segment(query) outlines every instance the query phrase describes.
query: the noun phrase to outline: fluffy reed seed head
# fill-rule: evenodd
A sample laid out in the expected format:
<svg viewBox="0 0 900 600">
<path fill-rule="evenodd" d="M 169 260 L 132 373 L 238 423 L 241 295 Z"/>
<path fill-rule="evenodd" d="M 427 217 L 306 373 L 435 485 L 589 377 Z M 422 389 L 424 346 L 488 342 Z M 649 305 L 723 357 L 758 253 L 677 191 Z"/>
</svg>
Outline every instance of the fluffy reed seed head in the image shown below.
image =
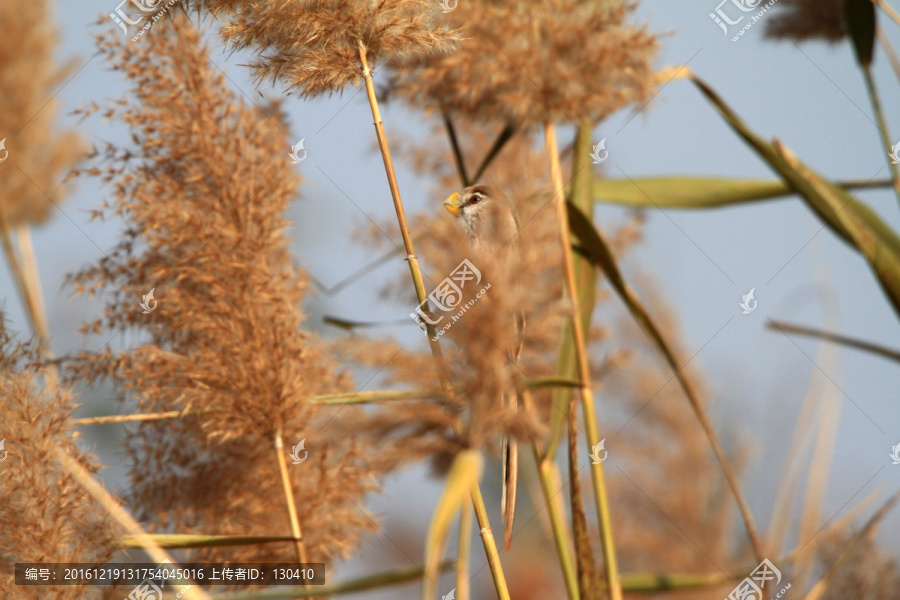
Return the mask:
<svg viewBox="0 0 900 600">
<path fill-rule="evenodd" d="M 0 139 L 6 148 L 0 151 L 0 193 L 0 216 L 12 227 L 23 224 L 44 222 L 49 216 L 54 204 L 60 202 L 67 192 L 60 184 L 60 176 L 66 173 L 85 152 L 83 141 L 75 131 L 59 128 L 55 122 L 58 102 L 54 97 L 60 85 L 71 69 L 57 67 L 54 55 L 57 42 L 48 2 L 43 0 L 25 3 L 3 2 L 0 6 Z"/>
<path fill-rule="evenodd" d="M 454 35 L 443 16 L 436 0 L 281 0 L 277 2 L 261 2 L 250 0 L 189 0 L 188 5 L 197 10 L 205 10 L 222 20 L 221 37 L 234 49 L 249 49 L 257 54 L 250 64 L 258 81 L 276 80 L 305 97 L 338 91 L 350 84 L 360 84 L 363 75 L 360 59 L 360 43 L 367 50 L 367 61 L 382 64 L 390 59 L 407 58 L 449 50 L 454 40 Z"/>
<path fill-rule="evenodd" d="M 840 41 L 847 35 L 844 19 L 844 0 L 780 0 L 776 5 L 776 12 L 767 19 L 765 37 L 772 39 L 785 39 L 799 42 L 818 39 L 833 43 Z"/>
<path fill-rule="evenodd" d="M 40 388 L 40 379 L 35 366 L 39 358 L 36 348 L 19 345 L 4 329 L 3 316 L 0 312 L 0 438 L 4 444 L 0 455 L 0 528 L 0 597 L 11 600 L 42 599 L 75 600 L 100 597 L 101 588 L 85 590 L 76 586 L 15 586 L 14 567 L 15 562 L 80 562 L 99 566 L 113 558 L 115 537 L 119 530 L 76 480 L 70 476 L 56 460 L 54 453 L 60 450 L 94 474 L 101 468 L 96 460 L 78 447 L 77 434 L 69 425 L 75 406 L 70 389 L 64 388 L 52 396 Z"/>
<path fill-rule="evenodd" d="M 395 74 L 387 92 L 401 96 L 411 104 L 467 118 L 473 121 L 494 121 L 527 127 L 588 117 L 598 121 L 632 102 L 641 102 L 650 98 L 658 83 L 651 65 L 657 49 L 657 39 L 644 28 L 628 22 L 634 6 L 626 3 L 584 2 L 576 0 L 541 0 L 534 2 L 503 2 L 491 0 L 466 0 L 445 18 L 462 29 L 464 38 L 455 52 L 394 61 Z"/>
<path fill-rule="evenodd" d="M 313 405 L 313 395 L 350 391 L 350 380 L 303 327 L 301 304 L 307 287 L 306 275 L 292 264 L 284 214 L 301 180 L 289 160 L 288 128 L 276 104 L 263 110 L 242 103 L 226 84 L 226 77 L 210 63 L 201 37 L 185 17 L 170 22 L 159 21 L 150 32 L 152 43 L 128 44 L 113 34 L 99 37 L 100 50 L 131 85 L 131 93 L 105 115 L 128 126 L 135 147 L 108 147 L 102 155 L 108 166 L 86 169 L 83 173 L 103 178 L 113 190 L 98 216 L 117 216 L 125 225 L 122 242 L 104 258 L 70 278 L 79 291 L 103 292 L 108 301 L 103 316 L 85 329 L 111 336 L 124 330 L 140 334 L 123 349 L 82 354 L 73 367 L 75 376 L 90 382 L 109 377 L 142 412 L 185 410 L 195 413 L 179 419 L 137 425 L 125 440 L 132 467 L 129 499 L 135 512 L 155 530 L 223 534 L 283 535 L 290 529 L 273 441 L 276 430 L 282 431 L 286 454 L 304 439 L 306 461 L 288 467 L 308 557 L 318 562 L 346 555 L 376 523 L 363 509 L 365 494 L 377 488 L 378 469 L 386 460 L 369 440 L 346 427 L 357 422 L 359 408 Z M 211 560 L 295 560 L 293 545 L 282 543 L 198 552 L 199 558 Z M 146 315 L 138 303 L 154 288 L 153 311 Z"/>
</svg>

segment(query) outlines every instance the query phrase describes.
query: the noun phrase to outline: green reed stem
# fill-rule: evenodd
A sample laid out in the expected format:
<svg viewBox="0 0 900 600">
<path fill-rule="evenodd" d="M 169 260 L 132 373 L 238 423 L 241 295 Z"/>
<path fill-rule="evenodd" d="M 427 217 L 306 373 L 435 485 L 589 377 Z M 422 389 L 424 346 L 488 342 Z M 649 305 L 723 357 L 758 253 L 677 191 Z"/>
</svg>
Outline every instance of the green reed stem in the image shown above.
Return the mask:
<svg viewBox="0 0 900 600">
<path fill-rule="evenodd" d="M 533 454 L 537 469 L 541 488 L 548 512 L 555 545 L 569 600 L 581 600 L 581 596 L 578 583 L 578 578 L 572 553 L 572 538 L 567 526 L 560 494 L 562 486 L 558 467 L 551 456 L 545 455 L 542 444 L 537 440 L 532 443 Z M 533 410 L 533 405 L 529 390 L 523 390 L 523 402 L 527 410 Z"/>
<path fill-rule="evenodd" d="M 599 438 L 585 337 L 582 325 L 580 306 L 571 246 L 568 217 L 557 144 L 556 130 L 552 123 L 547 122 L 545 126 L 545 143 L 550 162 L 550 177 L 554 192 L 563 262 L 563 271 L 566 289 L 572 308 L 571 321 L 575 339 L 575 346 L 579 377 L 582 384 L 580 390 L 587 440 L 589 449 L 599 444 Z M 610 518 L 609 503 L 602 463 L 592 463 L 591 469 L 603 555 L 608 592 L 611 600 L 622 600 L 622 595 Z"/>
<path fill-rule="evenodd" d="M 890 170 L 894 188 L 900 202 L 900 170 L 897 165 L 890 157 L 893 149 L 887 124 L 883 112 L 879 95 L 872 76 L 870 65 L 862 65 L 862 69 L 868 94 L 872 105 L 883 147 L 885 152 L 888 156 L 888 166 Z"/>
</svg>

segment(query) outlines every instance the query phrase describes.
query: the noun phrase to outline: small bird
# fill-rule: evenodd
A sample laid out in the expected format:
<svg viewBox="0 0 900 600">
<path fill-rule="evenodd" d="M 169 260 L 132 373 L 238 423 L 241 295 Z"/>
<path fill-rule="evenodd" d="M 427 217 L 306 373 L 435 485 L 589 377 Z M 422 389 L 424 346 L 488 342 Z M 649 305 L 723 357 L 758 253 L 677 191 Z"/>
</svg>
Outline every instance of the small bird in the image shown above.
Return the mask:
<svg viewBox="0 0 900 600">
<path fill-rule="evenodd" d="M 502 252 L 511 259 L 518 259 L 518 242 L 519 224 L 512 204 L 506 194 L 493 186 L 475 185 L 450 195 L 443 204 L 447 211 L 457 217 L 465 232 L 477 252 L 490 255 Z"/>
<path fill-rule="evenodd" d="M 497 188 L 485 185 L 473 185 L 451 195 L 442 203 L 447 211 L 457 218 L 477 254 L 493 260 L 500 268 L 514 269 L 519 261 L 519 224 L 513 205 L 506 194 Z M 501 505 L 502 517 L 505 521 L 505 548 L 509 550 L 513 527 L 517 493 L 518 455 L 516 442 L 504 436 L 501 442 L 502 451 L 503 481 Z M 524 328 L 524 316 L 521 311 L 516 314 L 516 330 L 518 334 L 518 342 L 515 347 L 507 350 L 508 359 L 512 362 L 517 361 L 521 352 Z M 517 409 L 518 399 L 513 394 L 502 400 L 514 413 Z"/>
</svg>

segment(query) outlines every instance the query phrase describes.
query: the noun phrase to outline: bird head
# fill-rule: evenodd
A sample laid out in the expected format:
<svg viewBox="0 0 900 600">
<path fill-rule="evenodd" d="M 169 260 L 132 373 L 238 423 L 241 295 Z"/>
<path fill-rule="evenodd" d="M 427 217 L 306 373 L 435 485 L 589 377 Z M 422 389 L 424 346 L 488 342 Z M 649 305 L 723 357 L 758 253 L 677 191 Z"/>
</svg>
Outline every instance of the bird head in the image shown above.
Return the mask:
<svg viewBox="0 0 900 600">
<path fill-rule="evenodd" d="M 505 246 L 517 235 L 518 225 L 512 205 L 505 193 L 497 188 L 484 185 L 467 186 L 463 191 L 452 193 L 443 203 L 445 209 L 457 218 L 469 238 L 476 246 L 497 247 Z"/>
</svg>

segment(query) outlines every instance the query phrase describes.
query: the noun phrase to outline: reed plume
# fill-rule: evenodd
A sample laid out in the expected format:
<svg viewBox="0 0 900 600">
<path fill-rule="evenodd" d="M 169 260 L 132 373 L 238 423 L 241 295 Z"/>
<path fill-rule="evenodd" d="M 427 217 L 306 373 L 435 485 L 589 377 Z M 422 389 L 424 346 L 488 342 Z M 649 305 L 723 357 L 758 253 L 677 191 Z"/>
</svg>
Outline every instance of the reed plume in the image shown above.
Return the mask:
<svg viewBox="0 0 900 600">
<path fill-rule="evenodd" d="M 0 7 L 0 86 L 0 139 L 5 139 L 5 151 L 0 149 L 0 158 L 9 153 L 0 168 L 0 222 L 11 230 L 21 225 L 40 224 L 48 220 L 54 205 L 61 202 L 68 189 L 59 181 L 85 152 L 84 142 L 76 131 L 58 126 L 57 119 L 58 100 L 54 97 L 58 87 L 71 72 L 73 65 L 57 66 L 54 55 L 59 37 L 53 28 L 50 8 L 48 0 L 37 0 L 22 5 L 6 2 Z"/>
<path fill-rule="evenodd" d="M 83 140 L 74 130 L 59 127 L 56 121 L 58 102 L 55 95 L 59 86 L 72 70 L 70 65 L 59 67 L 55 61 L 57 34 L 53 28 L 49 3 L 44 0 L 38 0 L 20 6 L 13 3 L 4 3 L 0 10 L 0 114 L 0 243 L 33 330 L 41 342 L 44 358 L 51 358 L 50 337 L 29 227 L 46 221 L 68 192 L 68 186 L 59 181 L 85 152 Z M 45 383 L 51 391 L 56 385 L 56 370 L 49 369 L 45 371 Z"/>
<path fill-rule="evenodd" d="M 100 566 L 113 558 L 117 528 L 75 480 L 55 461 L 54 452 L 62 451 L 91 472 L 98 473 L 100 466 L 96 459 L 79 447 L 76 431 L 71 430 L 70 421 L 76 406 L 70 388 L 62 388 L 54 395 L 42 390 L 37 375 L 40 356 L 36 345 L 21 345 L 5 330 L 3 316 L 0 312 L 0 420 L 2 424 L 3 448 L 0 452 L 0 487 L 3 491 L 3 499 L 0 503 L 0 572 L 0 596 L 12 600 L 99 598 L 102 588 L 84 589 L 77 586 L 24 586 L 14 584 L 14 563 L 33 562 L 61 563 L 78 562 Z"/>
<path fill-rule="evenodd" d="M 429 0 L 386 0 L 375 2 L 360 0 L 292 0 L 273 2 L 254 2 L 250 0 L 189 0 L 187 5 L 196 10 L 205 10 L 222 21 L 220 34 L 226 44 L 235 49 L 249 49 L 257 55 L 250 65 L 258 81 L 280 81 L 287 89 L 308 97 L 342 90 L 346 85 L 359 85 L 363 78 L 359 50 L 361 44 L 366 49 L 369 62 L 380 64 L 388 60 L 446 51 L 452 46 L 453 36 L 436 3 Z"/>
<path fill-rule="evenodd" d="M 831 43 L 840 42 L 846 35 L 844 16 L 844 2 L 840 0 L 780 0 L 775 6 L 776 12 L 767 19 L 765 37 L 773 39 L 785 39 L 799 42 L 819 39 Z"/>
<path fill-rule="evenodd" d="M 108 300 L 103 315 L 84 330 L 111 336 L 134 331 L 125 349 L 81 354 L 72 367 L 75 376 L 90 383 L 107 377 L 116 383 L 123 397 L 147 412 L 179 410 L 191 413 L 181 419 L 138 424 L 126 440 L 131 482 L 129 500 L 135 512 L 157 531 L 202 532 L 211 534 L 280 535 L 291 530 L 273 441 L 280 435 L 289 449 L 305 439 L 306 461 L 286 466 L 295 509 L 302 527 L 302 545 L 310 561 L 323 562 L 348 554 L 375 522 L 363 509 L 365 493 L 377 489 L 376 465 L 387 464 L 367 439 L 346 428 L 359 419 L 359 408 L 314 406 L 311 396 L 352 390 L 350 378 L 303 328 L 302 304 L 309 280 L 293 263 L 288 247 L 286 212 L 301 181 L 289 162 L 287 127 L 277 102 L 260 109 L 242 103 L 226 85 L 225 76 L 210 64 L 199 32 L 183 17 L 154 25 L 151 44 L 129 45 L 108 34 L 98 39 L 102 54 L 133 88 L 131 94 L 104 113 L 129 127 L 134 147 L 109 146 L 97 156 L 109 162 L 80 173 L 100 177 L 113 189 L 97 216 L 122 218 L 124 239 L 104 258 L 70 278 L 77 291 L 102 294 Z M 290 545 L 282 544 L 197 552 L 202 559 L 295 560 Z M 138 304 L 152 288 L 156 304 L 148 313 Z"/>
<path fill-rule="evenodd" d="M 463 1 L 445 18 L 462 30 L 463 39 L 455 52 L 410 58 L 399 57 L 390 64 L 395 69 L 386 94 L 400 96 L 414 106 L 476 121 L 493 121 L 525 127 L 538 126 L 547 121 L 564 123 L 588 115 L 596 122 L 632 102 L 643 102 L 650 98 L 658 83 L 651 66 L 657 47 L 657 39 L 644 28 L 629 23 L 633 5 L 626 3 L 579 2 L 575 0 L 548 0 L 508 3 L 490 0 Z"/>
</svg>

